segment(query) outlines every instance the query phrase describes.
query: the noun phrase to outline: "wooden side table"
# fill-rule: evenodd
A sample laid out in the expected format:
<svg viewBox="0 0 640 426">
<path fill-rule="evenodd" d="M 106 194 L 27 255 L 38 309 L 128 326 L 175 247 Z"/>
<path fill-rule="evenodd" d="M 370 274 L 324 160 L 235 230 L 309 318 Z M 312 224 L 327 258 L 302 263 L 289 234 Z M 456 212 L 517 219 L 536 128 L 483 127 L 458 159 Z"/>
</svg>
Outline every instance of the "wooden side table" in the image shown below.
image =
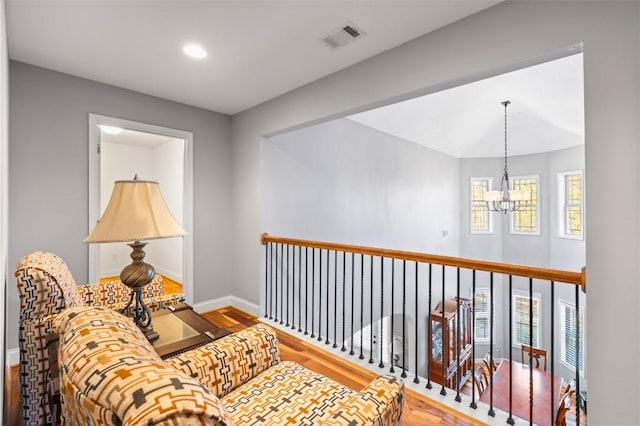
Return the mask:
<svg viewBox="0 0 640 426">
<path fill-rule="evenodd" d="M 153 326 L 160 336 L 157 340 L 153 342 L 153 346 L 162 359 L 166 359 L 216 340 L 231 333 L 228 329 L 219 327 L 197 313 L 189 305 L 182 303 L 168 309 L 158 311 L 153 313 Z"/>
</svg>

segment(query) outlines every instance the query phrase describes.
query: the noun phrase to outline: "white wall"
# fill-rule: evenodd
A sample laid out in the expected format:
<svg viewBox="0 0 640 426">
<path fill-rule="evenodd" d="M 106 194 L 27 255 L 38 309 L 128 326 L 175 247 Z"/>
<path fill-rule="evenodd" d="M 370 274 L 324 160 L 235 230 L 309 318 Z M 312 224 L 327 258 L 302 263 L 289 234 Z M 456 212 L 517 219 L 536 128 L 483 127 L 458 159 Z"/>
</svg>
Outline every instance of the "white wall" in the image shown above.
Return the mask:
<svg viewBox="0 0 640 426">
<path fill-rule="evenodd" d="M 115 180 L 131 180 L 136 173 L 143 180 L 153 180 L 153 161 L 148 148 L 115 143 L 101 142 L 100 165 L 100 211 L 101 216 L 109 202 L 113 189 Z M 100 278 L 119 276 L 123 267 L 130 263 L 130 256 L 131 250 L 125 243 L 109 243 L 100 245 Z M 153 264 L 148 256 L 145 260 Z"/>
<path fill-rule="evenodd" d="M 545 2 L 523 1 L 503 3 L 256 107 L 233 117 L 233 186 L 234 229 L 233 294 L 258 304 L 261 258 L 260 234 L 267 230 L 261 229 L 260 211 L 263 200 L 261 177 L 262 137 L 306 124 L 372 107 L 389 101 L 435 90 L 530 63 L 531 59 L 579 43 L 584 43 L 585 91 L 585 154 L 588 177 L 586 198 L 588 215 L 587 230 L 588 304 L 602 308 L 589 310 L 587 354 L 590 362 L 589 419 L 592 424 L 640 424 L 640 407 L 634 402 L 640 390 L 640 359 L 620 355 L 620 341 L 625 341 L 625 353 L 636 354 L 640 348 L 638 306 L 640 302 L 638 263 L 640 230 L 638 226 L 638 169 L 640 165 L 638 117 L 640 113 L 639 98 L 640 4 L 636 2 Z"/>
<path fill-rule="evenodd" d="M 184 179 L 184 144 L 184 140 L 175 139 L 154 149 L 154 179 L 158 182 L 168 207 L 178 223 L 184 225 L 183 219 L 184 215 L 184 190 L 185 186 Z M 176 237 L 165 239 L 156 240 L 147 246 L 150 258 L 157 272 L 167 276 L 178 282 L 183 282 L 184 266 L 184 239 Z"/>
</svg>

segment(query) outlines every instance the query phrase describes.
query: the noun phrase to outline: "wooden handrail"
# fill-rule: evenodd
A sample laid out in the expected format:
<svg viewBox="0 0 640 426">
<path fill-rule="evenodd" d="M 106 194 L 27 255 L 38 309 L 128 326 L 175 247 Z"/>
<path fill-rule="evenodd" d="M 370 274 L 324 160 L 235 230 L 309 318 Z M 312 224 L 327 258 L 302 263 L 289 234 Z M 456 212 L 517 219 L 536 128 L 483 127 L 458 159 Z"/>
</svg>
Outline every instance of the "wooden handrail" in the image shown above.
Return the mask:
<svg viewBox="0 0 640 426">
<path fill-rule="evenodd" d="M 586 291 L 586 268 L 582 268 L 581 272 L 576 272 L 514 264 L 479 260 L 449 256 L 438 255 L 415 252 L 336 243 L 305 240 L 273 236 L 263 233 L 261 237 L 262 244 L 269 242 L 348 252 L 353 253 L 421 262 L 498 273 L 564 283 L 579 285 Z"/>
</svg>

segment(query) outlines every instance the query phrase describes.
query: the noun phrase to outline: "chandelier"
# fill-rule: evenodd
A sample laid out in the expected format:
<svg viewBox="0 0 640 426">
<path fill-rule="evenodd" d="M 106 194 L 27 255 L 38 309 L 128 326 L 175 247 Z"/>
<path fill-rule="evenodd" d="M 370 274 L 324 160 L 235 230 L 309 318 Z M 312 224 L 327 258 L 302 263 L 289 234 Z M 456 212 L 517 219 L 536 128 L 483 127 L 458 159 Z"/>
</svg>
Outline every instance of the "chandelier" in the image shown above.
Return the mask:
<svg viewBox="0 0 640 426">
<path fill-rule="evenodd" d="M 507 107 L 511 102 L 507 100 L 500 103 L 504 106 L 504 170 L 500 186 L 500 191 L 485 191 L 484 198 L 487 204 L 487 208 L 491 211 L 505 213 L 523 210 L 526 206 L 525 202 L 530 200 L 531 196 L 531 191 L 515 190 L 511 190 L 510 185 L 507 160 Z"/>
</svg>

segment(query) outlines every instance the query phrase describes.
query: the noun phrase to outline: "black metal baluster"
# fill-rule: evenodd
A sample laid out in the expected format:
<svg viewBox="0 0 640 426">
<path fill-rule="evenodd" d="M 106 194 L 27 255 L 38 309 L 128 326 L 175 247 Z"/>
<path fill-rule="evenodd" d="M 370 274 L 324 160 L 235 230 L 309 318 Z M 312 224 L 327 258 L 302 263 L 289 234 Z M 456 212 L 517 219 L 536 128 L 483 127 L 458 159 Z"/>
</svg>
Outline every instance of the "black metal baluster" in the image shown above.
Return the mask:
<svg viewBox="0 0 640 426">
<path fill-rule="evenodd" d="M 391 336 L 391 353 L 390 372 L 393 373 L 395 372 L 394 366 L 395 362 L 394 357 L 394 351 L 395 329 L 394 327 L 395 323 L 395 305 L 394 307 L 395 301 L 395 260 L 393 257 L 391 260 L 392 264 L 391 275 L 391 331 L 390 329 Z"/>
<path fill-rule="evenodd" d="M 345 332 L 346 298 L 346 252 L 343 252 L 343 263 L 342 286 L 342 346 L 341 351 L 344 352 L 346 351 L 345 342 Z"/>
<path fill-rule="evenodd" d="M 326 282 L 327 286 L 326 291 L 326 325 L 325 330 L 326 333 L 325 344 L 330 344 L 329 335 L 329 319 L 330 297 L 330 281 L 329 283 L 330 277 L 330 252 L 331 251 L 327 250 L 327 257 L 326 261 L 327 265 L 326 276 Z M 335 294 L 334 297 L 335 299 Z"/>
<path fill-rule="evenodd" d="M 460 392 L 461 374 L 460 364 L 461 344 L 461 338 L 460 333 L 461 327 L 460 320 L 461 322 L 460 315 L 460 269 L 459 266 L 456 270 L 456 338 L 455 346 L 456 356 L 456 363 L 457 367 L 456 374 L 456 393 L 455 402 L 461 402 Z"/>
<path fill-rule="evenodd" d="M 494 360 L 493 356 L 494 350 L 494 316 L 495 312 L 494 305 L 494 276 L 492 271 L 490 278 L 490 287 L 489 306 L 490 310 L 489 327 L 490 340 L 489 355 L 490 368 L 493 372 Z M 491 374 L 490 377 L 491 395 L 490 393 L 491 401 L 491 407 L 493 411 L 493 374 Z M 513 347 L 510 343 L 509 348 Z"/>
<path fill-rule="evenodd" d="M 406 354 L 406 292 L 406 260 L 403 259 L 403 290 L 402 313 L 402 370 L 401 377 L 405 378 L 407 377 L 405 364 Z"/>
<path fill-rule="evenodd" d="M 447 392 L 446 391 L 445 384 L 447 376 L 446 373 L 444 359 L 444 351 L 449 349 L 444 347 L 445 331 L 445 325 L 446 321 L 445 314 L 446 309 L 445 304 L 445 266 L 443 263 L 442 268 L 442 289 L 441 287 L 442 295 L 442 301 L 441 316 L 442 348 L 441 377 L 442 385 L 440 393 L 441 395 L 446 396 Z"/>
<path fill-rule="evenodd" d="M 432 389 L 431 379 L 430 374 L 431 367 L 432 345 L 432 323 L 431 319 L 432 305 L 432 265 L 433 264 L 429 263 L 428 268 L 429 273 L 428 282 L 428 301 L 427 324 L 427 357 L 428 361 L 427 370 L 427 383 L 425 387 L 428 389 Z"/>
<path fill-rule="evenodd" d="M 473 361 L 472 378 L 472 396 L 470 406 L 473 409 L 477 409 L 476 399 L 475 394 L 475 383 L 473 383 L 475 374 L 475 348 L 476 314 L 476 271 L 474 268 L 472 271 L 472 296 L 471 294 L 472 302 L 472 331 L 473 329 L 472 337 L 472 351 L 471 358 Z M 491 359 L 490 361 L 489 373 L 492 377 L 493 373 L 493 365 Z"/>
<path fill-rule="evenodd" d="M 283 318 L 284 320 L 284 305 L 285 301 L 284 294 L 285 269 L 284 264 L 284 255 L 285 257 L 284 242 L 281 246 L 280 267 L 280 300 L 279 298 L 280 304 L 280 324 L 284 323 Z"/>
<path fill-rule="evenodd" d="M 509 353 L 509 415 L 507 421 L 508 424 L 513 425 L 515 422 L 512 415 L 512 408 L 513 384 L 512 380 L 513 376 L 513 333 L 513 284 L 512 275 L 509 275 L 509 341 L 508 343 Z M 491 380 L 491 387 L 493 387 L 493 377 Z"/>
<path fill-rule="evenodd" d="M 370 364 L 374 363 L 373 354 L 373 336 L 374 332 L 373 325 L 374 321 L 373 320 L 373 262 L 373 256 L 370 256 L 370 345 L 369 349 L 370 355 L 369 362 Z"/>
<path fill-rule="evenodd" d="M 269 279 L 269 247 L 270 243 L 268 241 L 265 246 L 265 302 L 265 311 L 264 315 L 266 319 L 268 316 L 269 293 L 268 289 Z"/>
<path fill-rule="evenodd" d="M 380 260 L 380 308 L 380 334 L 379 338 L 380 354 L 380 361 L 378 367 L 380 368 L 384 368 L 383 358 L 384 340 L 384 325 L 383 327 L 384 319 L 384 257 L 381 257 Z"/>
<path fill-rule="evenodd" d="M 309 296 L 308 287 L 308 283 L 309 271 L 308 264 L 309 266 L 308 251 L 309 247 L 305 247 L 305 324 L 304 335 L 308 335 L 308 294 Z"/>
<path fill-rule="evenodd" d="M 352 356 L 355 354 L 354 349 L 354 292 L 355 284 L 354 280 L 355 276 L 354 274 L 355 266 L 355 255 L 352 251 L 351 256 L 351 310 L 351 335 L 350 340 L 351 344 L 350 353 L 348 353 Z"/>
<path fill-rule="evenodd" d="M 322 301 L 323 303 L 322 290 L 323 286 L 322 281 L 322 254 L 323 250 L 319 248 L 319 263 L 318 267 L 319 271 L 319 293 L 318 316 L 319 314 L 318 323 L 318 333 L 317 340 L 320 341 L 322 340 L 321 334 L 322 330 L 321 331 L 322 325 Z"/>
<path fill-rule="evenodd" d="M 360 352 L 359 359 L 364 359 L 363 350 L 363 331 L 364 309 L 364 256 L 365 255 L 361 254 L 361 260 L 360 291 L 360 329 L 359 327 L 360 333 Z"/>
<path fill-rule="evenodd" d="M 415 361 L 415 376 L 413 382 L 417 384 L 419 383 L 418 372 L 418 346 L 419 348 L 418 339 L 419 339 L 418 332 L 418 290 L 419 278 L 418 263 L 416 260 L 415 265 L 415 313 L 414 317 L 415 335 L 414 345 L 415 347 L 414 351 Z"/>
<path fill-rule="evenodd" d="M 287 244 L 286 257 L 286 268 L 285 297 L 285 301 L 286 323 L 286 327 L 290 326 L 289 325 L 289 320 L 290 292 L 289 288 L 290 286 L 289 274 L 290 268 L 290 244 Z"/>
<path fill-rule="evenodd" d="M 492 357 L 494 342 L 494 336 L 493 332 L 494 328 L 494 274 L 492 271 L 490 274 L 490 308 L 489 323 L 490 345 L 490 369 L 493 365 L 493 357 Z M 493 405 L 494 390 L 493 381 L 493 374 L 491 374 L 490 379 L 490 408 L 488 414 L 490 416 L 495 417 L 495 413 Z M 510 381 L 512 376 L 510 374 Z M 511 348 L 511 345 L 508 346 Z"/>
<path fill-rule="evenodd" d="M 279 271 L 278 266 L 279 259 L 278 254 L 278 247 L 282 245 L 276 243 L 276 260 L 275 289 L 275 296 L 274 317 L 274 321 L 278 323 L 278 305 L 279 301 L 278 292 L 278 281 L 279 283 L 278 276 L 279 276 L 278 271 Z"/>
<path fill-rule="evenodd" d="M 298 314 L 298 332 L 302 332 L 302 259 L 302 246 L 298 246 L 298 281 L 299 285 L 298 300 L 299 309 Z M 306 276 L 306 270 L 305 273 Z"/>
<path fill-rule="evenodd" d="M 333 348 L 338 348 L 337 341 L 337 324 L 338 320 L 337 313 L 337 280 L 338 258 L 337 251 L 334 251 L 334 339 Z"/>
<path fill-rule="evenodd" d="M 276 302 L 274 296 L 274 292 L 277 288 L 277 243 L 271 243 L 271 250 L 270 263 L 271 267 L 270 276 L 270 306 L 269 319 L 272 320 L 274 319 L 275 306 L 274 306 Z M 276 258 L 274 258 L 274 248 L 276 251 Z M 273 278 L 275 274 L 275 279 Z"/>
<path fill-rule="evenodd" d="M 575 374 L 576 388 L 575 392 L 576 408 L 576 425 L 580 425 L 580 377 L 579 373 L 580 363 L 580 324 L 579 320 L 580 316 L 580 308 L 579 297 L 580 287 L 576 285 L 575 288 L 575 306 L 576 316 L 575 318 L 576 324 L 575 328 L 576 332 L 576 344 L 575 348 L 576 358 L 576 369 Z"/>
<path fill-rule="evenodd" d="M 554 281 L 551 281 L 551 305 L 550 309 L 551 313 L 550 330 L 551 345 L 550 346 L 550 357 L 551 361 L 550 365 L 551 381 L 551 389 L 550 400 L 551 404 L 550 406 L 555 408 L 555 396 L 554 398 L 555 391 L 554 387 L 555 384 L 553 379 L 555 376 L 554 362 L 555 358 L 555 347 L 554 343 L 555 337 L 554 329 L 555 319 L 555 285 Z M 551 415 L 550 424 L 554 424 L 555 416 L 554 409 L 552 408 L 550 415 Z M 562 402 L 560 400 L 560 405 Z"/>
<path fill-rule="evenodd" d="M 530 425 L 534 423 L 532 421 L 533 417 L 533 352 L 530 352 L 529 363 L 529 417 Z M 529 343 L 530 347 L 535 346 L 533 342 L 533 279 L 529 277 Z"/>
<path fill-rule="evenodd" d="M 311 332 L 310 337 L 313 338 L 315 337 L 314 331 L 315 319 L 315 248 L 312 248 L 312 269 L 311 274 L 312 278 L 311 283 L 312 283 L 311 302 Z"/>
<path fill-rule="evenodd" d="M 291 300 L 291 325 L 292 329 L 295 329 L 295 319 L 296 301 L 295 297 L 296 291 L 295 292 L 296 286 L 296 277 L 295 246 L 293 246 L 291 252 L 292 250 L 292 264 L 291 293 L 292 291 Z"/>
</svg>

